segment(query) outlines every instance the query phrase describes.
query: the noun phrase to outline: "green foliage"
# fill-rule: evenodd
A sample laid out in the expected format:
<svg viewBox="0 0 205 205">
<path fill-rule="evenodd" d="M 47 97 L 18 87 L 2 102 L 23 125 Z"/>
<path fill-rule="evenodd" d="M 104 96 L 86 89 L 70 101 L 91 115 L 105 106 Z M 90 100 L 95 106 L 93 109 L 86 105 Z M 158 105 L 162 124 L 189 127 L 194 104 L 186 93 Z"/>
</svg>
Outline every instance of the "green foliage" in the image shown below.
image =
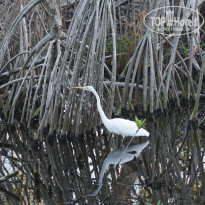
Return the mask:
<svg viewBox="0 0 205 205">
<path fill-rule="evenodd" d="M 146 123 L 146 118 L 142 121 L 137 118 L 137 116 L 135 116 L 135 121 L 137 125 L 138 128 L 140 129 L 144 127 Z"/>
<path fill-rule="evenodd" d="M 116 46 L 117 60 L 118 64 L 117 64 L 119 71 L 120 74 L 122 70 L 127 68 L 127 63 L 129 62 L 130 58 L 133 54 L 136 48 L 136 46 L 139 41 L 142 37 L 140 34 L 136 33 L 130 37 L 126 36 L 118 36 L 116 40 Z M 108 40 L 106 44 L 106 55 L 112 55 L 113 45 L 113 41 Z M 110 59 L 106 61 L 110 64 L 112 65 L 112 58 L 108 58 Z"/>
<path fill-rule="evenodd" d="M 197 116 L 198 105 L 196 103 L 194 107 L 194 108 L 191 114 L 190 119 L 191 120 Z"/>
<path fill-rule="evenodd" d="M 132 54 L 134 51 L 136 47 L 136 43 L 142 38 L 138 33 L 135 33 L 135 35 L 133 37 L 129 38 L 125 36 L 124 36 L 117 38 L 116 45 L 117 54 L 125 53 L 125 52 L 129 54 Z M 110 42 L 107 42 L 106 47 L 106 52 L 111 52 L 113 46 L 113 42 L 112 41 L 108 41 Z"/>
<path fill-rule="evenodd" d="M 130 38 L 123 37 L 117 40 L 117 53 L 121 53 L 126 52 L 133 53 L 135 48 L 135 39 L 134 37 L 129 39 Z"/>
<path fill-rule="evenodd" d="M 189 55 L 189 51 L 187 47 L 185 46 L 182 47 L 184 54 L 184 55 L 188 57 Z"/>
<path fill-rule="evenodd" d="M 163 108 L 167 108 L 167 98 L 163 96 Z"/>
<path fill-rule="evenodd" d="M 132 102 L 131 101 L 130 99 L 128 102 L 128 103 L 131 110 L 134 111 L 134 106 Z"/>
<path fill-rule="evenodd" d="M 107 42 L 106 47 L 106 52 L 111 52 L 113 45 L 112 41 L 108 41 L 110 42 Z"/>
<path fill-rule="evenodd" d="M 205 47 L 205 43 L 203 41 L 202 43 L 202 39 L 201 41 L 200 39 L 198 44 L 201 49 L 204 49 Z"/>
<path fill-rule="evenodd" d="M 40 112 L 40 110 L 41 106 L 39 106 L 34 113 L 33 112 L 32 118 L 36 117 Z"/>
<path fill-rule="evenodd" d="M 160 199 L 157 204 L 158 205 L 163 205 L 163 203 L 161 203 Z"/>
<path fill-rule="evenodd" d="M 3 113 L 6 120 L 7 118 L 7 114 L 9 106 L 9 101 L 7 100 L 5 104 L 3 106 Z"/>
</svg>

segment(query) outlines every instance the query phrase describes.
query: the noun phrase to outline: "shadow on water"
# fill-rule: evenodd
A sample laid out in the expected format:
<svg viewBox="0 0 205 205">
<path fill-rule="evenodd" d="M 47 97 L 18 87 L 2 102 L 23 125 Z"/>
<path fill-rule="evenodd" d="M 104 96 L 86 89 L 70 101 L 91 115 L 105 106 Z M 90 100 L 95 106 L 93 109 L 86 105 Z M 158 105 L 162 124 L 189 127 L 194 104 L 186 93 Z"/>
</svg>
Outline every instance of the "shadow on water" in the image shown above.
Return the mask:
<svg viewBox="0 0 205 205">
<path fill-rule="evenodd" d="M 205 155 L 205 151 L 204 147 L 205 143 L 204 124 L 204 108 L 202 108 L 199 124 L 192 124 L 188 121 L 190 114 L 188 109 L 181 112 L 173 111 L 169 112 L 166 117 L 156 119 L 154 122 L 147 122 L 146 128 L 151 134 L 149 138 L 134 138 L 134 139 L 126 152 L 120 166 L 116 166 L 119 162 L 124 150 L 122 138 L 118 136 L 112 137 L 101 129 L 98 130 L 95 136 L 89 133 L 85 135 L 75 138 L 68 135 L 64 136 L 58 136 L 54 133 L 43 137 L 42 143 L 36 140 L 33 141 L 31 136 L 35 136 L 35 129 L 29 135 L 23 126 L 11 126 L 7 129 L 9 138 L 8 142 L 13 146 L 9 147 L 3 147 L 3 143 L 5 139 L 1 139 L 1 170 L 1 174 L 5 175 L 7 170 L 19 170 L 19 175 L 14 178 L 19 182 L 14 184 L 10 181 L 0 183 L 0 188 L 6 190 L 18 196 L 20 200 L 25 202 L 29 201 L 33 204 L 32 200 L 36 202 L 42 201 L 46 204 L 131 204 L 156 204 L 160 201 L 164 204 L 205 204 Z M 20 204 L 17 199 L 13 198 L 2 190 L 1 203 L 6 201 L 10 204 Z M 10 164 L 5 166 L 5 159 Z"/>
</svg>

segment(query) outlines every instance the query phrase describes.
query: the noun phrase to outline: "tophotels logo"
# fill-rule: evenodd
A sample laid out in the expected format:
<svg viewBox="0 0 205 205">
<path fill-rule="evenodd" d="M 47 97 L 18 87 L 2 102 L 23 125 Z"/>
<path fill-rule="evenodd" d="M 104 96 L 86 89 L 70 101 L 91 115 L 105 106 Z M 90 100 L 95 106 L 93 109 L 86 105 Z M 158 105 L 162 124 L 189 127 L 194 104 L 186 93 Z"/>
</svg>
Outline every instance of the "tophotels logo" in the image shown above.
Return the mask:
<svg viewBox="0 0 205 205">
<path fill-rule="evenodd" d="M 166 7 L 161 7 L 157 9 L 155 9 L 146 14 L 146 15 L 143 20 L 145 26 L 150 30 L 154 32 L 159 34 L 176 36 L 177 35 L 183 35 L 197 31 L 204 23 L 204 19 L 202 15 L 198 12 L 193 9 L 185 7 L 177 6 L 164 6 Z"/>
</svg>

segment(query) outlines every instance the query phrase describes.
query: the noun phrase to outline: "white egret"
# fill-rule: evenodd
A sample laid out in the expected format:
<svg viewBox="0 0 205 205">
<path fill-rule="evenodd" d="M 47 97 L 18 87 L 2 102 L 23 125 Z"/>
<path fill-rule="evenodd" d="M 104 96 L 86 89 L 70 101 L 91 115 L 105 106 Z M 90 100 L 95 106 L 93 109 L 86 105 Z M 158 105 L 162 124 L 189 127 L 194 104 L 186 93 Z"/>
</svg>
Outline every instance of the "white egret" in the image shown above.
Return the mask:
<svg viewBox="0 0 205 205">
<path fill-rule="evenodd" d="M 114 134 L 120 135 L 124 138 L 125 137 L 131 136 L 129 137 L 138 136 L 149 136 L 149 132 L 142 128 L 138 130 L 137 124 L 133 121 L 127 120 L 120 118 L 108 119 L 105 114 L 103 110 L 101 105 L 99 96 L 96 91 L 92 86 L 87 86 L 83 87 L 75 87 L 73 88 L 79 89 L 83 89 L 91 92 L 95 95 L 97 102 L 97 107 L 101 117 L 102 121 L 107 129 L 108 129 L 108 131 Z"/>
</svg>

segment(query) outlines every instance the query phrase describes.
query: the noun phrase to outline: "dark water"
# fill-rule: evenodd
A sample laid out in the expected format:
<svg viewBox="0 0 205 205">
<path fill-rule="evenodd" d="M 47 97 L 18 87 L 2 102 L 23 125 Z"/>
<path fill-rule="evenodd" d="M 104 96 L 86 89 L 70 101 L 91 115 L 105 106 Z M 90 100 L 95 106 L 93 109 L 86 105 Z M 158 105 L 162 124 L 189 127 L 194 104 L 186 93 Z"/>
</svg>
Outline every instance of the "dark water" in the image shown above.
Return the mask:
<svg viewBox="0 0 205 205">
<path fill-rule="evenodd" d="M 12 144 L 12 148 L 1 148 L 1 177 L 15 170 L 20 170 L 18 175 L 0 184 L 0 188 L 6 189 L 0 193 L 0 204 L 37 204 L 40 202 L 46 204 L 126 204 L 205 204 L 205 151 L 204 116 L 205 118 L 204 105 L 200 109 L 198 125 L 194 125 L 189 122 L 190 110 L 187 108 L 181 112 L 174 110 L 170 111 L 166 117 L 160 117 L 152 122 L 147 122 L 146 129 L 152 134 L 147 138 L 135 138 L 122 158 L 121 156 L 125 149 L 124 144 L 128 142 L 130 138 L 123 142 L 122 137 L 118 136 L 111 137 L 110 134 L 99 129 L 96 136 L 89 133 L 78 138 L 74 138 L 70 136 L 58 136 L 52 135 L 44 137 L 42 143 L 33 140 L 23 127 L 16 125 L 17 130 L 12 127 L 8 127 L 9 134 L 6 139 L 1 138 L 1 143 Z M 18 197 L 15 199 L 10 195 L 5 190 Z M 32 134 L 35 135 L 35 128 Z M 121 165 L 118 164 L 121 158 Z"/>
</svg>

